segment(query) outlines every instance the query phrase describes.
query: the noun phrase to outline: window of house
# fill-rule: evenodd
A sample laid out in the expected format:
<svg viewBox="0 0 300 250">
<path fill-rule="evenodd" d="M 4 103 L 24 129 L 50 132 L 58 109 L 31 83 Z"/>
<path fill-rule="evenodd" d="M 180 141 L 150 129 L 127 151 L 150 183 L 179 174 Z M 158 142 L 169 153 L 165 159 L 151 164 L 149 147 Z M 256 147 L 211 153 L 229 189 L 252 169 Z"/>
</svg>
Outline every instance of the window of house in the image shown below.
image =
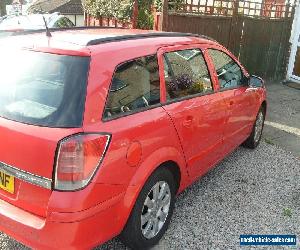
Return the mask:
<svg viewBox="0 0 300 250">
<path fill-rule="evenodd" d="M 118 66 L 113 77 L 108 97 L 104 114 L 104 118 L 108 118 L 113 117 L 127 113 L 137 111 L 160 103 L 160 90 L 159 69 L 156 55 L 149 56 L 143 57 L 130 61 Z"/>
<path fill-rule="evenodd" d="M 212 59 L 218 76 L 219 84 L 221 89 L 232 88 L 242 85 L 243 85 L 244 76 L 240 67 L 232 58 L 225 53 L 221 51 L 211 49 L 210 48 L 209 53 Z"/>
<path fill-rule="evenodd" d="M 188 50 L 184 50 L 166 53 L 164 56 L 164 72 L 166 84 L 167 92 L 167 99 L 170 100 L 184 97 L 201 93 L 211 92 L 213 89 L 210 77 L 206 63 L 202 53 L 199 49 L 190 49 Z"/>
</svg>

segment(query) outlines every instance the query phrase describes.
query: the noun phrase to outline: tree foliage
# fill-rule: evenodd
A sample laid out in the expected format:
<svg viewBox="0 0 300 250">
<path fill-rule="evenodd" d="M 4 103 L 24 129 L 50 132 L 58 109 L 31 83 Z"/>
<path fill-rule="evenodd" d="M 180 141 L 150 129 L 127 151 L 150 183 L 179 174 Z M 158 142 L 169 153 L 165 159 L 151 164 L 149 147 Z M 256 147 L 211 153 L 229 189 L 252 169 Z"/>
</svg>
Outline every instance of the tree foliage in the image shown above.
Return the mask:
<svg viewBox="0 0 300 250">
<path fill-rule="evenodd" d="M 108 0 L 110 1 L 104 0 L 83 0 L 83 5 L 85 12 L 93 16 L 98 17 L 102 16 L 111 18 L 126 19 L 130 19 L 131 17 L 133 6 L 133 1 L 131 0 Z"/>
<path fill-rule="evenodd" d="M 85 12 L 93 16 L 98 17 L 103 17 L 116 18 L 122 20 L 128 21 L 132 18 L 134 5 L 134 0 L 109 0 L 111 1 L 103 0 L 83 0 L 83 5 Z M 153 27 L 153 23 L 152 8 L 153 5 L 156 0 L 138 0 L 138 18 L 137 22 L 138 28 L 148 29 Z"/>
<path fill-rule="evenodd" d="M 152 29 L 153 27 L 154 20 L 153 13 L 153 8 L 155 1 L 156 0 L 138 0 L 138 10 L 139 8 L 137 24 L 138 28 L 145 29 Z"/>
<path fill-rule="evenodd" d="M 98 17 L 103 17 L 116 18 L 120 20 L 125 20 L 129 21 L 132 18 L 134 5 L 134 0 L 82 0 L 85 12 L 93 16 Z M 162 8 L 162 4 L 163 0 L 138 0 L 138 17 L 137 24 L 138 28 L 145 29 L 152 29 L 154 20 L 153 13 L 153 8 L 155 8 L 160 12 Z M 170 9 L 176 9 L 180 4 L 184 2 L 184 0 L 169 0 L 170 4 Z"/>
</svg>

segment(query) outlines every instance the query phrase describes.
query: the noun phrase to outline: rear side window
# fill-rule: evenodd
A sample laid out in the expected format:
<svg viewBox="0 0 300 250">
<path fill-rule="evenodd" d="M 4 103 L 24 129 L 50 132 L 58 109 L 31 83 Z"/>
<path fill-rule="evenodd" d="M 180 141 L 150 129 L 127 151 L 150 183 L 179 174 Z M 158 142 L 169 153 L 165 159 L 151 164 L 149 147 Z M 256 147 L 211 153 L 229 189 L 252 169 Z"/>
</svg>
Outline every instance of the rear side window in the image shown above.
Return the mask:
<svg viewBox="0 0 300 250">
<path fill-rule="evenodd" d="M 135 112 L 160 103 L 160 88 L 159 71 L 157 57 L 154 55 L 139 58 L 125 63 L 118 66 L 113 77 L 108 97 L 104 114 L 104 118 L 107 119 L 122 115 L 131 112 Z"/>
<path fill-rule="evenodd" d="M 206 63 L 201 51 L 198 49 L 190 49 L 188 50 L 184 50 L 167 53 L 164 56 L 164 72 L 167 90 L 167 99 L 170 100 L 178 98 L 181 98 L 192 95 L 210 92 L 213 90 L 211 81 Z"/>
<path fill-rule="evenodd" d="M 0 80 L 0 116 L 5 118 L 24 123 L 35 125 L 51 127 L 78 127 L 82 126 L 84 104 L 85 100 L 87 77 L 90 59 L 87 57 L 83 57 L 59 55 L 28 51 L 20 51 L 14 52 L 10 50 L 8 51 L 1 51 L 0 64 L 1 69 Z"/>
<path fill-rule="evenodd" d="M 238 87 L 238 86 L 243 85 L 243 74 L 241 69 L 239 66 L 233 59 L 223 52 L 218 50 L 211 49 L 210 48 L 209 53 L 213 61 L 218 77 L 220 88 L 223 89 Z"/>
</svg>

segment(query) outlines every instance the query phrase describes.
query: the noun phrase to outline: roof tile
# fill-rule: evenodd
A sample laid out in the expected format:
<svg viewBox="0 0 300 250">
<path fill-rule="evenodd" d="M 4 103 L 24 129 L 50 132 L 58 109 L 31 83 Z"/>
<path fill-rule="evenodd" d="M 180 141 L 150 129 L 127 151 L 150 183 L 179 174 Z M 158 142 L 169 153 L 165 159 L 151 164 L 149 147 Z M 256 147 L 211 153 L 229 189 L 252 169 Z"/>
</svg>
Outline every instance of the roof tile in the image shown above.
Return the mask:
<svg viewBox="0 0 300 250">
<path fill-rule="evenodd" d="M 73 14 L 82 15 L 83 13 L 83 9 L 82 5 L 81 0 L 37 0 L 29 7 L 28 12 L 31 13 L 37 13 L 42 11 L 45 12 L 50 13 L 59 12 L 62 14 Z"/>
</svg>

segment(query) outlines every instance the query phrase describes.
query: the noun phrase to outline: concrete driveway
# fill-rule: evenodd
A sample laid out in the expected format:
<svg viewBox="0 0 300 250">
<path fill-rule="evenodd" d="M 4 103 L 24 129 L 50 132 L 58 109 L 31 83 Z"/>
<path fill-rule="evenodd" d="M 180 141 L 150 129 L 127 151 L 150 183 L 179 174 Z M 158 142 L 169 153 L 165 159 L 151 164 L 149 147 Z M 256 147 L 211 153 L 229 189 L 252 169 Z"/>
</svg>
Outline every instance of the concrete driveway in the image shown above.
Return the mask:
<svg viewBox="0 0 300 250">
<path fill-rule="evenodd" d="M 267 118 L 265 124 L 264 133 L 264 137 L 266 142 L 271 144 L 275 144 L 287 150 L 292 152 L 296 156 L 300 157 L 300 90 L 288 87 L 277 82 L 271 82 L 267 84 L 267 91 L 268 109 Z"/>
<path fill-rule="evenodd" d="M 178 197 L 174 214 L 170 227 L 162 241 L 155 249 L 240 249 L 239 242 L 239 234 L 295 234 L 300 238 L 300 162 L 298 158 L 275 146 L 263 143 L 254 151 L 244 148 L 240 148 L 227 158 L 207 175 L 184 192 Z M 96 250 L 113 249 L 126 249 L 118 240 L 114 239 Z"/>
</svg>

